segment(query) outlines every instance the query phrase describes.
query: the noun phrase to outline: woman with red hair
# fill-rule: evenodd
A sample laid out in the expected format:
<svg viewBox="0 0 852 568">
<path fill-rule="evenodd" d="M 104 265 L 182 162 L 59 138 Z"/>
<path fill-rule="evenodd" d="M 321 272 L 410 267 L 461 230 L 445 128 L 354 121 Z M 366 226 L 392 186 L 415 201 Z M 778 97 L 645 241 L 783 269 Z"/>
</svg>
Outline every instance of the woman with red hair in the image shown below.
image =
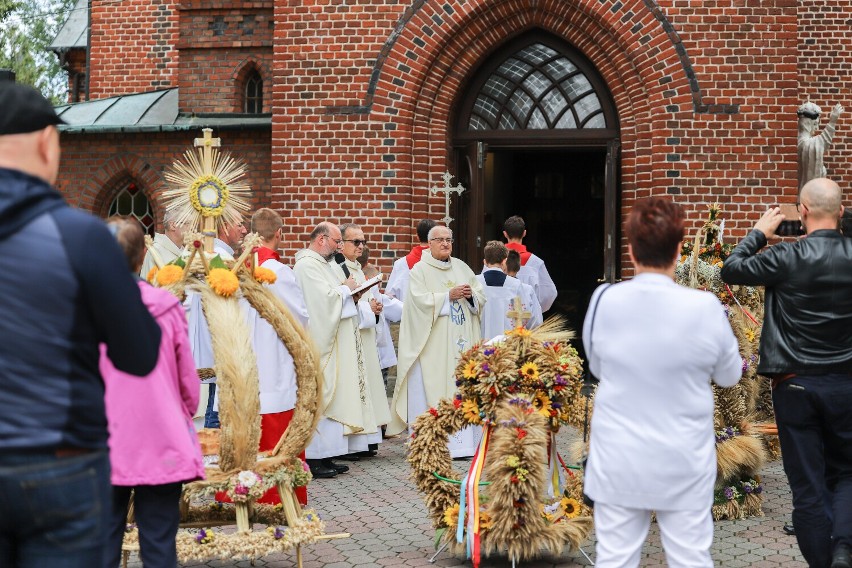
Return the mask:
<svg viewBox="0 0 852 568">
<path fill-rule="evenodd" d="M 599 568 L 638 566 L 652 514 L 655 510 L 668 566 L 713 567 L 710 551 L 713 533 L 711 510 L 716 469 L 711 380 L 723 388 L 735 385 L 741 377 L 742 363 L 737 343 L 721 304 L 714 295 L 675 284 L 674 273 L 684 234 L 684 213 L 680 206 L 661 196 L 637 201 L 627 220 L 628 253 L 637 275 L 631 280 L 601 287 L 593 294 L 583 330 L 583 340 L 592 373 L 599 378 L 591 427 L 590 451 L 585 474 L 585 493 L 595 501 L 594 516 L 597 537 L 596 564 Z"/>
</svg>

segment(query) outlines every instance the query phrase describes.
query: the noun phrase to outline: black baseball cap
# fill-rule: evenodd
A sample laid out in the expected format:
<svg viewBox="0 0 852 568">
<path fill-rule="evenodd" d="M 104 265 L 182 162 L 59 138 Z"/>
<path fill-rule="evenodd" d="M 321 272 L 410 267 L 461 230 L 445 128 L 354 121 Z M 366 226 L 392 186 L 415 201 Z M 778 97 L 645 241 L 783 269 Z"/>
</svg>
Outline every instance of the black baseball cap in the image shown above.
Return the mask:
<svg viewBox="0 0 852 568">
<path fill-rule="evenodd" d="M 0 135 L 20 134 L 38 131 L 50 125 L 65 124 L 63 120 L 58 117 L 52 104 L 39 92 L 31 87 L 10 81 L 0 81 Z"/>
</svg>

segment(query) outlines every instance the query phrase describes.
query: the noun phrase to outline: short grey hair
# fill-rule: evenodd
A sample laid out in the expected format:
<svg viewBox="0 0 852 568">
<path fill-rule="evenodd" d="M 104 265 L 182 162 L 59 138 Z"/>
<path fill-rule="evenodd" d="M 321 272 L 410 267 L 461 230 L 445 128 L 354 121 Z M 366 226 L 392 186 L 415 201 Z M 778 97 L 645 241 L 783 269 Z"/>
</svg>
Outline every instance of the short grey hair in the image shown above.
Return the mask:
<svg viewBox="0 0 852 568">
<path fill-rule="evenodd" d="M 448 227 L 441 225 L 437 225 L 430 229 L 430 230 L 428 234 L 428 240 L 432 239 L 434 235 L 436 230 L 445 230 L 449 232 L 450 234 L 450 238 L 452 238 L 453 234 L 452 230 Z"/>
<path fill-rule="evenodd" d="M 168 226 L 176 221 L 178 216 L 178 208 L 174 208 L 170 209 L 167 209 L 164 214 L 163 221 L 164 230 L 168 230 Z"/>
</svg>

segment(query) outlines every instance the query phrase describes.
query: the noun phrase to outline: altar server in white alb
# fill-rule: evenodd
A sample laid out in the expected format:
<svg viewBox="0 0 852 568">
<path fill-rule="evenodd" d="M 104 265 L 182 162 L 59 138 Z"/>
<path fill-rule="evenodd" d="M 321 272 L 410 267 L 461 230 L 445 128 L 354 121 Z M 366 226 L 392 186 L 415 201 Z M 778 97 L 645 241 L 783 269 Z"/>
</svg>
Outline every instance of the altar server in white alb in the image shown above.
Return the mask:
<svg viewBox="0 0 852 568">
<path fill-rule="evenodd" d="M 441 399 L 452 399 L 457 391 L 453 374 L 459 355 L 481 339 L 480 314 L 486 300 L 482 287 L 471 269 L 459 259 L 452 257 L 452 232 L 445 226 L 436 226 L 429 232 L 429 251 L 424 252 L 421 260 L 411 272 L 409 288 L 405 298 L 400 329 L 397 378 L 391 409 L 392 421 L 387 430 L 390 435 L 402 432 L 419 415 L 438 404 Z M 452 457 L 473 456 L 478 443 L 477 428 L 466 428 L 451 438 L 449 448 Z"/>
<path fill-rule="evenodd" d="M 495 240 L 487 242 L 484 251 L 484 269 L 477 277 L 483 287 L 487 300 L 481 315 L 482 338 L 487 341 L 517 326 L 515 317 L 523 321 L 523 326 L 529 330 L 542 324 L 542 313 L 537 298 L 525 298 L 523 284 L 517 279 L 506 274 L 506 263 L 509 251 L 503 243 Z"/>
<path fill-rule="evenodd" d="M 674 272 L 684 233 L 683 209 L 664 196 L 639 200 L 627 218 L 628 253 L 637 275 L 631 280 L 595 290 L 584 322 L 583 341 L 592 372 L 599 378 L 591 427 L 590 453 L 585 474 L 584 492 L 595 501 L 594 518 L 597 540 L 596 566 L 606 568 L 639 566 L 641 549 L 649 527 L 651 511 L 655 511 L 669 567 L 713 567 L 710 549 L 713 538 L 712 503 L 717 469 L 713 420 L 714 408 L 711 380 L 721 387 L 735 386 L 742 374 L 742 360 L 723 306 L 713 294 L 684 287 L 674 283 Z"/>
<path fill-rule="evenodd" d="M 505 273 L 509 276 L 517 278 L 517 275 L 521 267 L 520 259 L 520 255 L 516 250 L 508 249 L 508 255 L 505 262 Z M 538 297 L 533 288 L 529 285 L 519 280 L 521 289 L 521 297 L 525 306 L 538 306 L 539 312 L 543 311 L 540 304 Z"/>
<path fill-rule="evenodd" d="M 421 259 L 423 252 L 429 249 L 428 236 L 430 230 L 438 224 L 430 219 L 422 219 L 417 226 L 417 233 L 419 241 L 406 256 L 395 261 L 390 275 L 387 282 L 385 293 L 390 296 L 404 302 L 406 293 L 408 288 L 409 276 L 411 270 Z"/>
<path fill-rule="evenodd" d="M 306 452 L 311 470 L 315 477 L 330 477 L 348 470 L 347 466 L 330 461 L 332 457 L 349 454 L 347 436 L 354 434 L 369 434 L 377 431 L 375 417 L 370 404 L 367 379 L 361 346 L 357 301 L 361 295 L 352 293 L 358 286 L 352 276 L 344 279 L 341 269 L 334 260 L 334 255 L 342 247 L 343 241 L 340 229 L 332 223 L 322 222 L 311 233 L 309 247 L 296 254 L 295 272 L 297 281 L 303 293 L 310 318 L 309 332 L 319 352 L 324 381 L 320 406 L 322 417 Z"/>
<path fill-rule="evenodd" d="M 518 252 L 521 260 L 521 267 L 517 274 L 517 278 L 534 289 L 538 298 L 542 311 L 545 312 L 551 308 L 557 296 L 557 289 L 547 270 L 544 261 L 539 257 L 528 251 L 526 246 L 521 244 L 527 233 L 524 219 L 518 216 L 511 216 L 504 223 L 503 235 L 507 242 L 507 247 Z"/>
<path fill-rule="evenodd" d="M 377 284 L 364 293 L 358 301 L 362 356 L 365 367 L 369 405 L 373 411 L 375 432 L 348 436 L 349 451 L 363 457 L 368 457 L 375 454 L 382 440 L 381 427 L 390 421 L 390 413 L 380 363 L 376 337 L 383 307 Z M 366 244 L 366 240 L 363 230 L 356 224 L 348 223 L 340 226 L 343 241 L 342 252 L 345 259 L 344 263 L 350 275 L 360 287 L 367 279 L 358 260 Z"/>
</svg>

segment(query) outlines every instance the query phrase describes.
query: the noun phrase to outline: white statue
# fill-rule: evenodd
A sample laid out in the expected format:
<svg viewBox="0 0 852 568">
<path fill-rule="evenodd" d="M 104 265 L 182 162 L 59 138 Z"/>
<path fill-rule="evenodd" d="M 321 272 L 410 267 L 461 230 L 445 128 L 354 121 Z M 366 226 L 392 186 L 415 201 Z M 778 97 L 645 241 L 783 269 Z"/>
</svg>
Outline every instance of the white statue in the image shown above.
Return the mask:
<svg viewBox="0 0 852 568">
<path fill-rule="evenodd" d="M 831 145 L 835 131 L 835 126 L 843 108 L 840 104 L 836 104 L 832 110 L 828 124 L 818 136 L 816 132 L 819 124 L 819 118 L 822 111 L 819 106 L 809 101 L 800 106 L 797 111 L 798 121 L 798 140 L 797 144 L 798 156 L 798 186 L 800 191 L 805 183 L 815 178 L 826 177 L 827 173 L 823 160 L 824 151 Z"/>
</svg>

